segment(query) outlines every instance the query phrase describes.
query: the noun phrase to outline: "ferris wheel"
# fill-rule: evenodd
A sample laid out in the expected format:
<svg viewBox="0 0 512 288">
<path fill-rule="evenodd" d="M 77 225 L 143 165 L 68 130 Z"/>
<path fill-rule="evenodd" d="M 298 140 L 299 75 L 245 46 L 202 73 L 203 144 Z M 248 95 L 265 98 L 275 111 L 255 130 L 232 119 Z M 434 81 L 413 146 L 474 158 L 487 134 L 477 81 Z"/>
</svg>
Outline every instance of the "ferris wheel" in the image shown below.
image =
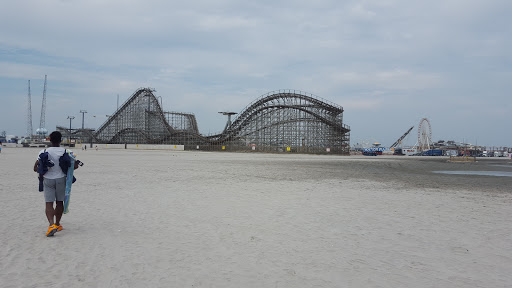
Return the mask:
<svg viewBox="0 0 512 288">
<path fill-rule="evenodd" d="M 431 149 L 433 145 L 432 138 L 432 131 L 430 123 L 428 119 L 423 117 L 420 121 L 418 129 L 418 137 L 417 144 L 418 150 L 422 151 Z"/>
</svg>

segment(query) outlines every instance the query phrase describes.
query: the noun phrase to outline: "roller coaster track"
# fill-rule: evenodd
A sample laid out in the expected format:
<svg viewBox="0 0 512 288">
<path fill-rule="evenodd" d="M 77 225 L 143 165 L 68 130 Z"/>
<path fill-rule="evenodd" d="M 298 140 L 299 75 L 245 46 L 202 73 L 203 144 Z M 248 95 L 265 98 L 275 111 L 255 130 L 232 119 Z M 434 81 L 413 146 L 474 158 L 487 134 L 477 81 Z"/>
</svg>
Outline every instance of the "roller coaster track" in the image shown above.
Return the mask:
<svg viewBox="0 0 512 288">
<path fill-rule="evenodd" d="M 206 137 L 214 143 L 221 143 L 236 136 L 245 126 L 249 124 L 254 117 L 266 110 L 289 109 L 302 111 L 314 117 L 313 118 L 345 133 L 350 131 L 347 125 L 341 123 L 337 123 L 331 119 L 344 112 L 342 107 L 319 98 L 312 95 L 303 94 L 294 90 L 290 90 L 285 92 L 270 92 L 262 96 L 247 106 L 223 133 Z M 332 116 L 328 118 L 320 114 L 315 112 L 315 110 L 326 112 Z M 297 100 L 305 103 L 296 104 Z M 282 103 L 275 104 L 276 101 Z"/>
<path fill-rule="evenodd" d="M 131 105 L 142 97 L 151 97 L 150 101 L 152 100 L 157 107 L 158 115 L 162 123 L 166 124 L 165 126 L 170 134 L 174 132 L 174 129 L 169 125 L 165 119 L 164 113 L 160 104 L 156 98 L 153 93 L 156 90 L 149 88 L 140 88 L 134 92 L 131 97 L 126 100 L 118 110 L 102 124 L 95 134 L 96 136 L 99 135 L 117 119 L 121 113 L 122 113 Z"/>
<path fill-rule="evenodd" d="M 223 133 L 214 135 L 204 136 L 199 133 L 195 115 L 175 112 L 164 112 L 153 92 L 153 88 L 140 88 L 133 93 L 112 116 L 107 119 L 94 134 L 85 132 L 90 138 L 101 143 L 120 143 L 125 142 L 129 139 L 146 143 L 170 143 L 196 145 L 218 145 L 241 139 L 250 134 L 255 134 L 275 126 L 286 125 L 293 128 L 293 123 L 320 123 L 324 126 L 314 126 L 316 130 L 323 129 L 322 135 L 332 143 L 336 142 L 339 137 L 343 141 L 347 141 L 350 130 L 348 126 L 342 123 L 344 109 L 341 106 L 307 93 L 295 90 L 282 90 L 269 92 L 247 105 Z M 174 117 L 187 123 L 187 127 L 179 129 L 170 124 L 166 119 L 166 115 Z M 275 134 L 272 139 L 286 136 Z M 274 130 L 266 130 L 266 133 L 273 133 Z M 313 134 L 309 137 L 318 137 L 319 134 Z"/>
</svg>

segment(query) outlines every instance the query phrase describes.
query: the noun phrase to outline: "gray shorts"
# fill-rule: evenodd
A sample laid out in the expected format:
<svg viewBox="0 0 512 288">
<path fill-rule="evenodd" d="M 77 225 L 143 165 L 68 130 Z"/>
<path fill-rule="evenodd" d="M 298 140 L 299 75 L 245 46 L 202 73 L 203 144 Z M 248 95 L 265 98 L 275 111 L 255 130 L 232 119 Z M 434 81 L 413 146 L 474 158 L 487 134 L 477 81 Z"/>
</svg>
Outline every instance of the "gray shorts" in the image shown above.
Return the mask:
<svg viewBox="0 0 512 288">
<path fill-rule="evenodd" d="M 44 183 L 44 194 L 45 202 L 64 201 L 65 193 L 66 181 L 66 177 L 61 177 L 63 178 L 53 179 L 48 179 L 44 178 L 43 185 Z"/>
</svg>

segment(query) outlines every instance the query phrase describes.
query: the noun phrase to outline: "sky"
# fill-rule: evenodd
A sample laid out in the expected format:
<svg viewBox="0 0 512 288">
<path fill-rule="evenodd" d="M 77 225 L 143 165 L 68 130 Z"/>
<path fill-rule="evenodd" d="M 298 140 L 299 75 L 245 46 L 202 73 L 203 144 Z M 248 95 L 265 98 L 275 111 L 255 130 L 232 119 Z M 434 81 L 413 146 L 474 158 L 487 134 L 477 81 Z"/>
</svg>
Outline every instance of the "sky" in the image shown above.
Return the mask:
<svg viewBox="0 0 512 288">
<path fill-rule="evenodd" d="M 27 129 L 28 79 L 31 83 L 32 123 L 34 131 L 39 127 L 45 74 L 47 78 L 45 127 L 52 132 L 57 125 L 69 127 L 68 116 L 74 116 L 73 128 L 82 126 L 82 110 L 86 110 L 84 126 L 97 129 L 117 108 L 118 94 L 120 106 L 140 87 L 154 88 L 166 111 L 195 113 L 201 134 L 221 132 L 227 119 L 219 111 L 241 112 L 250 103 L 270 91 L 289 89 L 305 91 L 344 107 L 344 122 L 351 127 L 351 144 L 373 142 L 389 146 L 413 125 L 413 129 L 404 144 L 415 145 L 420 119 L 427 118 L 431 125 L 432 141 L 449 140 L 487 146 L 512 146 L 512 17 L 512 0 L 435 0 L 427 1 L 389 0 L 345 1 L 341 0 L 295 1 L 257 1 L 219 0 L 213 1 L 121 0 L 52 0 L 2 1 L 0 13 L 0 130 L 10 135 L 25 136 Z"/>
</svg>

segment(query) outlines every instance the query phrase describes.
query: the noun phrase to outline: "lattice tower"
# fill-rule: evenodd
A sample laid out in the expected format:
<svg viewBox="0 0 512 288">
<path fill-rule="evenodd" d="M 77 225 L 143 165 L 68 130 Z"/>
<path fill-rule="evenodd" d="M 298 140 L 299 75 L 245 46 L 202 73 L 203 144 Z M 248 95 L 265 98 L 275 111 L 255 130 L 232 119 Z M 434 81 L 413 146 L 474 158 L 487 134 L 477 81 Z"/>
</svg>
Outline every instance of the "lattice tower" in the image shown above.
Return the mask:
<svg viewBox="0 0 512 288">
<path fill-rule="evenodd" d="M 42 104 L 40 121 L 39 128 L 43 129 L 44 127 L 45 129 L 45 117 L 46 103 L 46 99 L 47 81 L 47 75 L 45 75 L 44 88 L 43 93 Z"/>
<path fill-rule="evenodd" d="M 27 130 L 26 135 L 27 137 L 31 137 L 33 132 L 32 120 L 31 101 L 31 97 L 30 80 L 28 80 L 28 92 L 27 119 Z"/>
</svg>

